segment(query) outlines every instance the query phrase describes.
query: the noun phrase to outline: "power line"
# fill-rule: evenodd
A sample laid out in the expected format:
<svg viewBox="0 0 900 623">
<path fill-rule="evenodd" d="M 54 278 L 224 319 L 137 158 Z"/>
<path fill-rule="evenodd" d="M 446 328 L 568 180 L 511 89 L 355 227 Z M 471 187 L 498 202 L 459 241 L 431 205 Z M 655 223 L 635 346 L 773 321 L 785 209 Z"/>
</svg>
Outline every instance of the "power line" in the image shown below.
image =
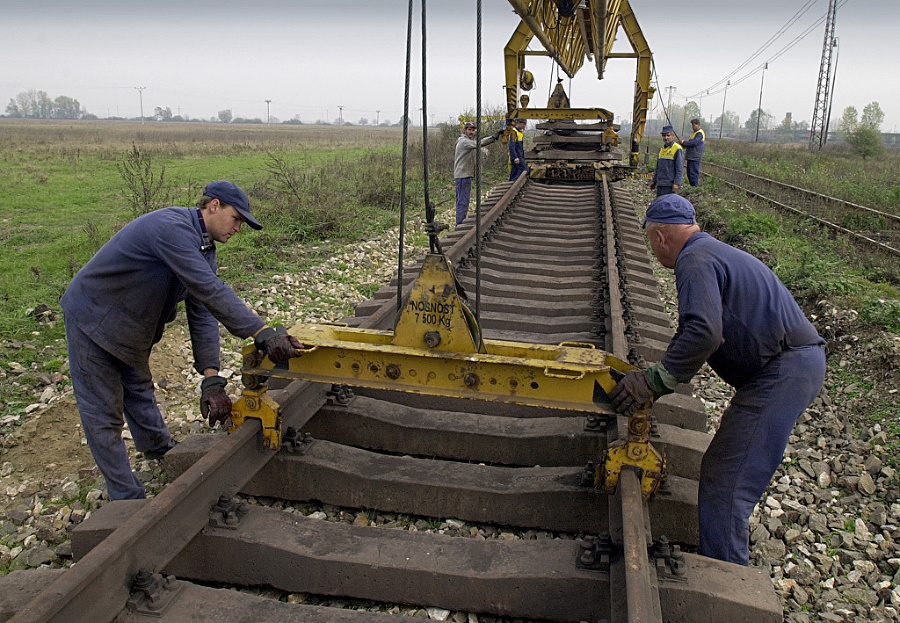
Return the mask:
<svg viewBox="0 0 900 623">
<path fill-rule="evenodd" d="M 731 81 L 731 87 L 738 85 L 762 70 L 765 64 L 771 63 L 796 45 L 814 31 L 826 20 L 827 14 L 820 17 L 770 57 L 743 76 Z M 745 67 L 763 51 L 768 48 L 777 37 L 773 35 L 768 41 L 755 52 L 736 69 L 731 72 L 725 77 L 710 86 L 690 95 L 678 94 L 684 97 L 692 98 L 697 97 L 701 94 L 715 95 L 723 92 L 725 88 L 717 88 Z M 777 35 L 794 23 L 811 7 L 803 6 L 794 17 L 778 31 Z M 844 5 L 851 0 L 840 0 L 838 8 Z"/>
</svg>

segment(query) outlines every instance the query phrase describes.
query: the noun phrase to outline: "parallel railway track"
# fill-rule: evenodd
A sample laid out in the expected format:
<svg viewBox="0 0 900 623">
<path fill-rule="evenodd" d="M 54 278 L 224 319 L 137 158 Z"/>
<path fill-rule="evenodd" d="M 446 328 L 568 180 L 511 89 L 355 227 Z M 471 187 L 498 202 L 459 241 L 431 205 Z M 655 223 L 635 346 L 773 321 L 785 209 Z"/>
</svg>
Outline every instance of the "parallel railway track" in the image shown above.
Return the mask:
<svg viewBox="0 0 900 623">
<path fill-rule="evenodd" d="M 722 181 L 733 187 L 798 216 L 809 219 L 823 226 L 848 237 L 858 246 L 884 255 L 893 263 L 900 257 L 900 216 L 825 195 L 741 170 L 711 163 L 704 163 L 704 174 Z"/>
<path fill-rule="evenodd" d="M 197 435 L 176 447 L 166 458 L 167 471 L 180 476 L 153 500 L 109 503 L 75 531 L 72 545 L 79 562 L 37 595 L 38 583 L 25 592 L 14 621 L 205 620 L 392 621 L 390 615 L 269 602 L 197 584 L 269 586 L 282 590 L 443 608 L 484 615 L 559 621 L 781 621 L 781 607 L 766 573 L 681 552 L 696 546 L 696 483 L 700 459 L 708 441 L 702 405 L 680 392 L 655 404 L 653 443 L 667 453 L 669 474 L 663 487 L 649 503 L 641 500 L 639 475 L 623 468 L 616 494 L 607 496 L 594 487 L 586 463 L 599 461 L 607 445 L 627 435 L 625 418 L 586 417 L 585 413 L 374 390 L 356 389 L 355 396 L 327 394 L 329 387 L 298 381 L 276 392 L 288 426 L 312 436 L 277 454 L 259 449 L 259 426 L 252 420 L 227 438 Z M 660 301 L 634 208 L 626 192 L 604 182 L 549 186 L 522 179 L 493 188 L 483 206 L 480 278 L 476 274 L 473 218 L 442 242 L 471 298 L 478 280 L 480 325 L 486 338 L 551 344 L 574 342 L 593 345 L 634 363 L 658 360 L 672 331 Z M 329 522 L 274 508 L 233 508 L 226 498 L 240 491 L 250 495 L 455 520 L 566 538 L 488 540 Z M 385 286 L 348 323 L 364 328 L 391 329 L 396 308 L 396 286 Z M 166 588 L 132 591 L 139 569 L 176 575 Z M 408 291 L 415 271 L 406 272 L 404 288 Z"/>
</svg>

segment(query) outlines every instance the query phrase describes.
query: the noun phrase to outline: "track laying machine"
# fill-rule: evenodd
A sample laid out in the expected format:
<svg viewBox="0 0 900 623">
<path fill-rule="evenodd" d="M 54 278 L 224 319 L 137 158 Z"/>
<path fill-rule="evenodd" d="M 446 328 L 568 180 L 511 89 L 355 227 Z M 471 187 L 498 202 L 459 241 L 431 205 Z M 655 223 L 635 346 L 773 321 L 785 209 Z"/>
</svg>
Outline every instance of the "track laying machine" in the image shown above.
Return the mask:
<svg viewBox="0 0 900 623">
<path fill-rule="evenodd" d="M 652 55 L 628 0 L 508 0 L 521 21 L 504 49 L 507 117 L 512 120 L 521 118 L 538 121 L 537 129 L 544 131 L 534 139 L 534 149 L 526 154 L 533 179 L 595 180 L 604 173 L 612 179 L 632 174 L 638 165 L 638 150 L 647 118 L 648 104 L 654 93 L 651 83 Z M 613 112 L 603 108 L 572 108 L 560 78 L 545 108 L 531 108 L 529 92 L 534 86 L 533 74 L 525 68 L 527 56 L 549 56 L 570 79 L 588 62 L 592 60 L 598 79 L 603 79 L 608 59 L 632 58 L 637 60 L 628 163 L 624 162 L 625 152 L 620 148 L 619 125 L 614 124 Z M 612 48 L 621 27 L 631 47 L 632 52 L 614 53 Z M 529 50 L 528 46 L 536 37 L 543 50 Z"/>
</svg>

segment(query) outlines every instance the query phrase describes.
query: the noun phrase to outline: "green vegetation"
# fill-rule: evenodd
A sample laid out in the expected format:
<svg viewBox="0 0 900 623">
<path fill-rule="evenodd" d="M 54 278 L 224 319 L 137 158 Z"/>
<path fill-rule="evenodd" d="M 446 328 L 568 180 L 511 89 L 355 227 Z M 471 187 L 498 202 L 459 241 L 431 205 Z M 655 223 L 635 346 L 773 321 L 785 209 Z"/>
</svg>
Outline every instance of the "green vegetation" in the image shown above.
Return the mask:
<svg viewBox="0 0 900 623">
<path fill-rule="evenodd" d="M 896 150 L 886 150 L 878 157 L 864 160 L 855 155 L 848 144 L 829 145 L 823 152 L 809 152 L 805 145 L 777 145 L 743 142 L 715 142 L 709 146 L 703 156 L 706 161 L 743 170 L 803 188 L 886 212 L 900 215 L 900 183 L 897 172 L 900 167 L 900 153 Z"/>
<path fill-rule="evenodd" d="M 298 272 L 331 256 L 336 248 L 375 237 L 399 223 L 402 132 L 401 128 L 291 125 L 273 126 L 210 124 L 14 120 L 0 120 L 0 249 L 0 354 L 15 353 L 15 361 L 30 371 L 12 383 L 3 382 L 0 392 L 0 416 L 19 413 L 34 399 L 29 393 L 39 376 L 59 371 L 66 358 L 64 332 L 58 301 L 73 276 L 114 233 L 138 214 L 167 205 L 193 206 L 207 181 L 231 179 L 249 194 L 255 215 L 267 226 L 260 233 L 248 229 L 218 250 L 225 279 L 237 289 L 266 282 L 276 272 Z M 431 201 L 453 202 L 453 150 L 459 129 L 452 125 L 429 134 Z M 421 137 L 410 132 L 407 219 L 424 217 Z M 493 148 L 486 165 L 486 189 L 504 175 L 504 150 Z M 419 244 L 426 239 L 422 232 L 408 227 L 408 239 Z"/>
<path fill-rule="evenodd" d="M 839 132 L 844 141 L 848 143 L 856 154 L 860 155 L 865 162 L 867 157 L 880 155 L 884 151 L 880 130 L 880 126 L 883 121 L 884 115 L 877 102 L 872 102 L 864 108 L 861 120 L 857 120 L 857 110 L 852 106 L 845 108 L 839 127 Z"/>
<path fill-rule="evenodd" d="M 797 297 L 816 300 L 826 297 L 836 304 L 857 310 L 863 320 L 894 333 L 900 333 L 900 289 L 884 281 L 878 271 L 847 247 L 845 242 L 825 236 L 816 224 L 795 219 L 761 202 L 750 202 L 743 193 L 727 190 L 724 185 L 706 184 L 699 190 L 692 190 L 689 197 L 696 203 L 702 227 L 726 242 L 745 249 L 764 260 Z"/>
</svg>

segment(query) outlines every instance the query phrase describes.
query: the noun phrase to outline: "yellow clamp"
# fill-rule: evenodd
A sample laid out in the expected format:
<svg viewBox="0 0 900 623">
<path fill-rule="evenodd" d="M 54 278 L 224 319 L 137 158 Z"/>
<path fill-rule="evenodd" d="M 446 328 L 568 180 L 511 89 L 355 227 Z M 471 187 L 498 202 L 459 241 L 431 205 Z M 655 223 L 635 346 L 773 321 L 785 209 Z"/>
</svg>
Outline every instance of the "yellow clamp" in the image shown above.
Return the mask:
<svg viewBox="0 0 900 623">
<path fill-rule="evenodd" d="M 595 477 L 595 486 L 599 486 L 604 493 L 611 494 L 615 493 L 622 468 L 627 465 L 641 470 L 641 487 L 643 500 L 648 500 L 659 487 L 665 474 L 666 463 L 665 456 L 661 453 L 648 441 L 650 424 L 649 418 L 642 414 L 629 417 L 629 434 L 627 440 L 618 440 L 610 444 L 601 465 L 598 466 Z"/>
<path fill-rule="evenodd" d="M 267 389 L 264 385 L 259 389 L 245 389 L 240 399 L 232 405 L 231 418 L 232 424 L 228 432 L 232 432 L 238 427 L 244 424 L 247 419 L 254 418 L 261 421 L 264 446 L 269 449 L 277 450 L 281 447 L 282 416 L 281 409 L 277 402 L 267 394 Z"/>
</svg>

